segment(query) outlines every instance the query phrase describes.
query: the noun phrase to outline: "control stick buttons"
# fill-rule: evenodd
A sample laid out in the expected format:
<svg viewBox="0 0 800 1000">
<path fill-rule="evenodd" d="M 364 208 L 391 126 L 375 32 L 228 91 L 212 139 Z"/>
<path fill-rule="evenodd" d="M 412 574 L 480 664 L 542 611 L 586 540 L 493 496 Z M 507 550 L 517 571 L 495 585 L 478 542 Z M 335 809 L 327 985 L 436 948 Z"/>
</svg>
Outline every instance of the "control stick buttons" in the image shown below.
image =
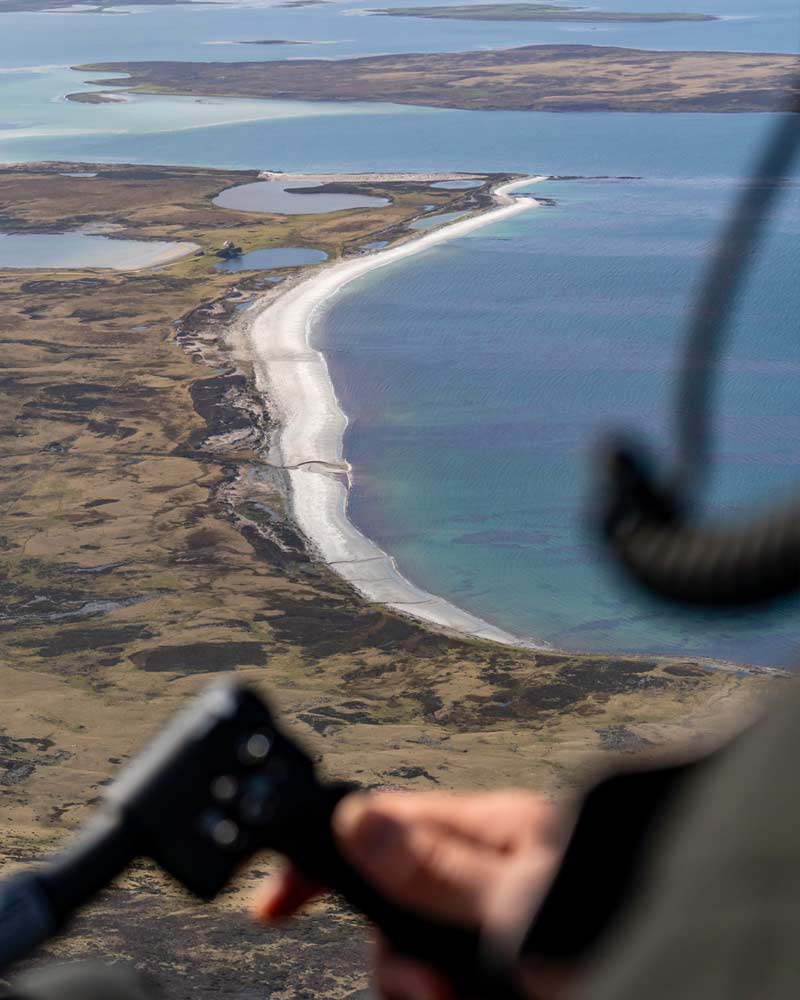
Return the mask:
<svg viewBox="0 0 800 1000">
<path fill-rule="evenodd" d="M 199 822 L 199 831 L 213 842 L 219 849 L 231 849 L 238 846 L 240 838 L 240 827 L 234 820 L 215 810 L 210 810 L 201 815 Z"/>
<path fill-rule="evenodd" d="M 225 848 L 229 848 L 234 846 L 239 837 L 239 828 L 236 822 L 228 818 L 224 818 L 216 822 L 212 828 L 211 834 L 214 842 L 220 847 Z"/>
<path fill-rule="evenodd" d="M 263 775 L 258 775 L 247 780 L 239 806 L 239 815 L 245 824 L 252 825 L 263 825 L 271 821 L 275 813 L 275 791 L 273 782 L 267 777 Z"/>
<path fill-rule="evenodd" d="M 243 799 L 240 808 L 240 815 L 245 822 L 250 825 L 263 825 L 269 822 L 274 816 L 274 807 L 272 803 L 257 796 L 250 794 Z"/>
<path fill-rule="evenodd" d="M 266 734 L 257 731 L 247 738 L 239 749 L 239 757 L 243 764 L 250 765 L 254 765 L 262 763 L 269 754 L 271 747 L 271 742 L 269 738 Z"/>
<path fill-rule="evenodd" d="M 220 775 L 212 781 L 210 788 L 212 797 L 218 802 L 223 803 L 229 803 L 235 799 L 239 789 L 239 783 L 232 775 Z"/>
</svg>

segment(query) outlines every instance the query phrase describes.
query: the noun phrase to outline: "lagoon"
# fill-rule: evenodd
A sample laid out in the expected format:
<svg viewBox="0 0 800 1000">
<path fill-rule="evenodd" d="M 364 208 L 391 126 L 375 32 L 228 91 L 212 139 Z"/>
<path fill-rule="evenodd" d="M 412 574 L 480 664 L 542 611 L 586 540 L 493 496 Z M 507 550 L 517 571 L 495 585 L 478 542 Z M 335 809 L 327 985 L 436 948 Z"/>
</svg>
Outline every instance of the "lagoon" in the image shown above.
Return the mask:
<svg viewBox="0 0 800 1000">
<path fill-rule="evenodd" d="M 452 190 L 469 189 L 479 187 L 483 184 L 483 180 L 446 180 L 431 184 L 431 187 Z"/>
<path fill-rule="evenodd" d="M 468 211 L 454 211 L 429 216 L 416 220 L 409 224 L 409 228 L 417 230 L 425 230 L 449 223 L 468 214 Z"/>
<path fill-rule="evenodd" d="M 356 194 L 322 192 L 309 194 L 309 190 L 324 185 L 300 178 L 296 178 L 289 181 L 269 180 L 259 181 L 227 189 L 214 199 L 214 204 L 223 208 L 254 212 L 272 212 L 286 215 L 309 214 L 320 214 L 353 208 L 386 206 L 389 199 Z M 302 193 L 293 192 L 294 188 L 302 189 Z"/>
<path fill-rule="evenodd" d="M 321 263 L 326 260 L 328 255 L 323 251 L 311 248 L 299 247 L 277 247 L 256 250 L 231 258 L 225 259 L 216 265 L 216 271 L 229 273 L 241 271 L 291 267 Z"/>
<path fill-rule="evenodd" d="M 27 269 L 72 269 L 99 268 L 119 270 L 135 270 L 167 263 L 197 249 L 194 244 L 162 241 L 140 241 L 124 239 L 113 239 L 106 236 L 78 232 L 55 234 L 0 234 L 0 268 Z"/>
</svg>

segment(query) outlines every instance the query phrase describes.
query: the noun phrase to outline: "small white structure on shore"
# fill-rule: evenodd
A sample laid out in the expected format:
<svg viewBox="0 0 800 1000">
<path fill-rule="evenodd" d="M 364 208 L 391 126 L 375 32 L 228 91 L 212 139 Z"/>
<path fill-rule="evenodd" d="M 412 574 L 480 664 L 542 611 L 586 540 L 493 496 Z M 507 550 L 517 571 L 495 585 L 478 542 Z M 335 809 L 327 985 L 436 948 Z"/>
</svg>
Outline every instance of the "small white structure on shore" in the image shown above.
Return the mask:
<svg viewBox="0 0 800 1000">
<path fill-rule="evenodd" d="M 242 256 L 243 252 L 242 247 L 236 246 L 232 240 L 225 240 L 221 248 L 216 255 L 225 259 L 229 259 Z"/>
</svg>

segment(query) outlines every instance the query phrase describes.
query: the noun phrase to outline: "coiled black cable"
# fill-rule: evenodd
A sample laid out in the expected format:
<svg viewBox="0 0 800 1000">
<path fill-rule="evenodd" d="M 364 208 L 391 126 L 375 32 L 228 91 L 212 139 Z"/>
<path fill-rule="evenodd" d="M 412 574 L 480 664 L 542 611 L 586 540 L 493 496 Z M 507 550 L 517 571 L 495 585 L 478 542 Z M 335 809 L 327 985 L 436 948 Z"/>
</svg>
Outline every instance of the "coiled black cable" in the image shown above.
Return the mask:
<svg viewBox="0 0 800 1000">
<path fill-rule="evenodd" d="M 706 526 L 689 517 L 710 465 L 714 377 L 718 358 L 737 299 L 766 225 L 768 214 L 786 186 L 785 181 L 800 147 L 800 83 L 787 114 L 782 116 L 719 241 L 690 320 L 676 406 L 677 466 L 670 476 L 658 476 L 644 446 L 629 440 L 616 441 L 601 450 L 602 475 L 601 528 L 620 565 L 637 581 L 662 597 L 693 604 L 721 607 L 760 603 L 800 590 L 800 498 L 783 509 L 760 514 L 748 522 Z"/>
</svg>

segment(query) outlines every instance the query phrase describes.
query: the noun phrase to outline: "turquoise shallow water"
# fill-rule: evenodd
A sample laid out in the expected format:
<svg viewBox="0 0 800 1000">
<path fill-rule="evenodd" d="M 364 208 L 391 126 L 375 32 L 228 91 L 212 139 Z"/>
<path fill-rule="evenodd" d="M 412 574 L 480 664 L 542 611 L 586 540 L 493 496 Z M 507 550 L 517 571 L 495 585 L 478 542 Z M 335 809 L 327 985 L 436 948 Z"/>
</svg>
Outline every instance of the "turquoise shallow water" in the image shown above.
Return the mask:
<svg viewBox="0 0 800 1000">
<path fill-rule="evenodd" d="M 464 50 L 558 42 L 653 48 L 796 51 L 800 29 L 800 13 L 794 0 L 684 0 L 681 9 L 722 15 L 722 20 L 702 23 L 604 24 L 445 21 L 366 16 L 369 0 L 344 0 L 330 5 L 291 9 L 253 1 L 249 3 L 220 3 L 120 9 L 103 13 L 0 13 L 0 159 L 4 161 L 84 157 L 99 159 L 298 169 L 332 169 L 349 161 L 359 170 L 382 158 L 386 131 L 396 119 L 392 109 L 335 104 L 311 106 L 276 102 L 137 98 L 125 106 L 83 105 L 63 101 L 64 94 L 85 88 L 84 81 L 98 74 L 70 71 L 70 65 L 117 60 L 257 61 L 291 58 L 339 58 L 377 53 Z M 409 160 L 439 164 L 440 152 L 451 149 L 456 164 L 468 169 L 470 164 L 457 156 L 474 126 L 465 118 L 454 130 L 448 121 L 441 131 L 424 125 L 418 134 L 398 122 L 400 135 Z M 363 115 L 375 120 L 376 137 L 365 161 L 352 146 L 352 134 Z M 242 46 L 238 41 L 263 38 L 303 39 L 314 44 L 298 46 Z M 660 0 L 615 0 L 615 9 L 650 11 L 669 6 Z M 494 155 L 508 143 L 511 133 L 490 128 L 483 148 Z M 316 149 L 318 125 L 326 135 Z M 331 137 L 339 121 L 344 127 Z M 380 162 L 389 169 L 399 164 Z"/>
</svg>

